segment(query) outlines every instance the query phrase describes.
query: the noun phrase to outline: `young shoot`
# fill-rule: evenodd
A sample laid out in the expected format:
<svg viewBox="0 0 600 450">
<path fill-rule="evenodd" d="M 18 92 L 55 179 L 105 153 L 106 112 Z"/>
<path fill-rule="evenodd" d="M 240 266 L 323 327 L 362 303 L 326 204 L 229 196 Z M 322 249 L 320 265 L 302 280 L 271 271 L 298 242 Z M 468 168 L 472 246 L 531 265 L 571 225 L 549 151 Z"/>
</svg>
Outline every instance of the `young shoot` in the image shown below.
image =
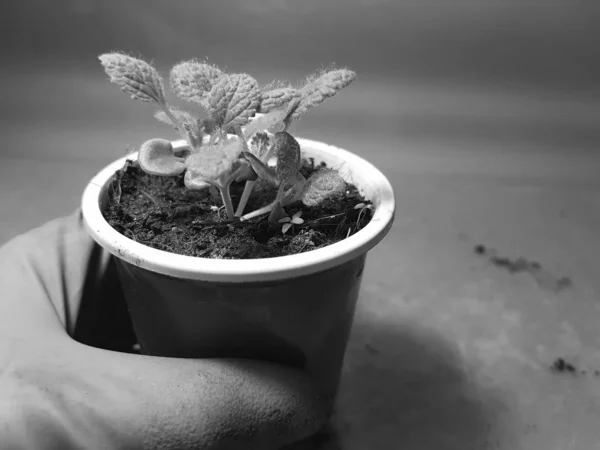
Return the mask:
<svg viewBox="0 0 600 450">
<path fill-rule="evenodd" d="M 282 234 L 286 234 L 288 230 L 294 226 L 292 225 L 301 225 L 305 222 L 304 221 L 300 216 L 302 215 L 302 211 L 297 211 L 291 218 L 287 216 L 280 219 L 279 223 L 283 224 L 282 227 Z"/>
<path fill-rule="evenodd" d="M 154 117 L 171 126 L 188 142 L 188 151 L 176 155 L 171 144 L 167 139 L 152 139 L 142 144 L 138 153 L 138 162 L 141 169 L 152 175 L 178 176 L 184 173 L 185 186 L 191 190 L 217 190 L 230 221 L 239 218 L 245 220 L 269 213 L 269 220 L 274 226 L 287 216 L 282 207 L 300 199 L 308 206 L 336 194 L 345 182 L 335 171 L 319 171 L 307 181 L 299 172 L 302 162 L 300 145 L 287 130 L 292 122 L 354 81 L 356 74 L 346 68 L 321 72 L 309 77 L 304 85 L 298 88 L 282 84 L 261 87 L 256 79 L 245 73 L 227 73 L 212 64 L 197 59 L 181 62 L 173 67 L 169 75 L 169 83 L 175 95 L 181 100 L 200 106 L 205 112 L 205 116 L 199 117 L 183 109 L 173 107 L 167 103 L 163 81 L 157 70 L 146 61 L 119 52 L 100 55 L 99 59 L 111 82 L 116 84 L 133 99 L 155 104 L 159 108 Z M 278 188 L 274 202 L 244 216 L 244 211 L 258 178 L 268 181 Z M 234 182 L 245 182 L 244 190 L 235 211 L 230 193 L 230 185 Z M 277 160 L 274 168 L 269 165 L 271 159 Z"/>
</svg>

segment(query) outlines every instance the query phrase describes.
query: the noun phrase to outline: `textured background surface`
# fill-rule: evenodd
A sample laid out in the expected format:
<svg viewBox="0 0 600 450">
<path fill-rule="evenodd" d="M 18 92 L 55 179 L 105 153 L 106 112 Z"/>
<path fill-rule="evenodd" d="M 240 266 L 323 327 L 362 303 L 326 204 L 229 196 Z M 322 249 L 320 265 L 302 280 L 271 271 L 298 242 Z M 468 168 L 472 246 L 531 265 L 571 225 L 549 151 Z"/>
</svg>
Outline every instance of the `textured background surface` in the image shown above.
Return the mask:
<svg viewBox="0 0 600 450">
<path fill-rule="evenodd" d="M 334 426 L 340 434 L 320 438 L 328 448 L 511 449 L 588 449 L 598 445 L 600 410 L 599 346 L 600 236 L 600 62 L 598 55 L 600 3 L 594 1 L 542 0 L 453 1 L 413 0 L 289 1 L 225 0 L 217 2 L 124 2 L 8 0 L 0 8 L 0 243 L 42 222 L 75 209 L 86 181 L 107 163 L 151 137 L 172 136 L 169 129 L 154 122 L 152 108 L 129 100 L 107 81 L 95 56 L 119 48 L 155 61 L 165 75 L 172 64 L 193 57 L 204 57 L 230 71 L 248 71 L 262 82 L 282 77 L 299 84 L 310 71 L 333 64 L 356 69 L 360 78 L 349 90 L 312 112 L 296 126 L 295 134 L 342 146 L 371 160 L 389 176 L 397 193 L 397 220 L 387 240 L 370 254 Z M 547 270 L 542 277 L 509 273 L 478 258 L 471 249 L 479 243 L 495 247 L 502 256 L 535 259 Z M 566 357 L 587 374 L 557 376 L 547 369 L 556 357 Z M 557 292 L 552 279 L 566 275 L 574 286 Z"/>
</svg>

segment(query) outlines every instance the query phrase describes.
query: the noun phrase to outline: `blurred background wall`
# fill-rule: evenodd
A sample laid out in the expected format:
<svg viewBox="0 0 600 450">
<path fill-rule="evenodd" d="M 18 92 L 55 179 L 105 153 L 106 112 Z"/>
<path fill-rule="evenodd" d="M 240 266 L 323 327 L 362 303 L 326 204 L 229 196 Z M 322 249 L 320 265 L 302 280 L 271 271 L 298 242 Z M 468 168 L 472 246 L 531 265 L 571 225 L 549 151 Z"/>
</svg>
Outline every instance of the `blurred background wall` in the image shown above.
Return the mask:
<svg viewBox="0 0 600 450">
<path fill-rule="evenodd" d="M 96 55 L 115 49 L 152 60 L 165 77 L 173 64 L 194 57 L 205 58 L 229 71 L 247 71 L 263 83 L 279 77 L 300 84 L 307 74 L 324 67 L 346 66 L 358 72 L 358 80 L 349 89 L 312 112 L 295 127 L 298 135 L 326 140 L 368 157 L 390 174 L 412 172 L 545 176 L 550 173 L 571 180 L 593 180 L 600 165 L 597 149 L 600 142 L 600 2 L 593 0 L 225 0 L 214 1 L 162 0 L 3 0 L 0 7 L 0 184 L 0 212 L 3 216 L 0 239 L 15 234 L 21 227 L 75 207 L 86 179 L 103 165 L 148 138 L 171 133 L 169 129 L 155 123 L 149 106 L 130 100 L 107 82 Z M 70 182 L 64 181 L 65 170 L 75 174 Z M 23 220 L 11 219 L 18 212 Z"/>
</svg>

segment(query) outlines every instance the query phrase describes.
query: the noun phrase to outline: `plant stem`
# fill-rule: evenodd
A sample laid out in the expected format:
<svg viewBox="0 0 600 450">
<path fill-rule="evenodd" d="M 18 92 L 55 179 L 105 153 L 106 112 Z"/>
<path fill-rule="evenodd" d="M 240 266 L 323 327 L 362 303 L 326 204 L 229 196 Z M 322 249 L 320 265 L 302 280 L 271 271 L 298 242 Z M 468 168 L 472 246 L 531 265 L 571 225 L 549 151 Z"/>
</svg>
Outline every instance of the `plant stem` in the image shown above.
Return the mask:
<svg viewBox="0 0 600 450">
<path fill-rule="evenodd" d="M 230 188 L 230 183 L 226 183 L 223 187 L 219 187 L 219 189 L 223 203 L 226 209 L 227 215 L 229 220 L 234 220 L 234 210 L 233 205 L 231 200 L 229 186 Z"/>
<path fill-rule="evenodd" d="M 166 103 L 160 105 L 167 116 L 172 122 L 175 127 L 180 133 L 184 133 L 187 137 L 188 142 L 190 146 L 190 151 L 197 147 L 197 143 L 195 138 L 189 131 L 185 129 L 172 112 Z"/>
<path fill-rule="evenodd" d="M 242 215 L 246 206 L 254 186 L 256 180 L 247 180 L 241 197 L 235 214 L 238 217 Z"/>
<path fill-rule="evenodd" d="M 252 219 L 271 212 L 272 211 L 274 207 L 276 202 L 274 202 L 261 208 L 253 211 L 241 217 L 240 216 L 240 220 L 244 221 Z"/>
<path fill-rule="evenodd" d="M 251 219 L 271 212 L 274 208 L 276 204 L 280 202 L 283 195 L 283 182 L 279 187 L 276 198 L 272 203 L 254 211 L 245 215 L 240 218 L 242 221 Z"/>
</svg>

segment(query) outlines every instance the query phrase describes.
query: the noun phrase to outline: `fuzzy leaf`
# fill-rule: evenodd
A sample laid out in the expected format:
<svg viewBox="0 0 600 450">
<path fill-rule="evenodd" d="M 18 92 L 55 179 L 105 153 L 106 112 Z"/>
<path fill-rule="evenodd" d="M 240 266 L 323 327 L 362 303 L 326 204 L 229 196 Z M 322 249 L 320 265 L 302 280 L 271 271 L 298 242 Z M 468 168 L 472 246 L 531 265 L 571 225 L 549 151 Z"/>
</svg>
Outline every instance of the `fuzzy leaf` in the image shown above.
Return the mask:
<svg viewBox="0 0 600 450">
<path fill-rule="evenodd" d="M 210 184 L 205 181 L 199 176 L 194 177 L 191 171 L 186 171 L 184 178 L 184 183 L 187 189 L 193 191 L 198 191 L 203 190 L 210 187 Z"/>
<path fill-rule="evenodd" d="M 219 186 L 222 179 L 232 172 L 233 166 L 242 151 L 242 145 L 240 141 L 236 139 L 222 145 L 210 146 L 190 155 L 186 161 L 186 165 L 192 177 L 201 179 L 209 183 Z"/>
<path fill-rule="evenodd" d="M 170 80 L 171 86 L 176 95 L 180 98 L 187 101 L 198 103 L 208 108 L 208 94 L 219 79 L 226 76 L 220 69 L 215 66 L 197 61 L 187 61 L 176 65 L 171 69 Z"/>
<path fill-rule="evenodd" d="M 268 113 L 255 118 L 244 129 L 244 134 L 247 139 L 259 132 L 272 130 L 274 127 L 279 126 L 279 131 L 283 128 L 285 119 L 288 115 L 288 111 L 287 104 L 283 106 L 273 110 Z"/>
<path fill-rule="evenodd" d="M 208 110 L 219 126 L 225 130 L 235 126 L 243 126 L 255 115 L 260 99 L 260 92 L 258 82 L 253 78 L 246 74 L 234 74 L 221 77 L 214 85 L 208 96 L 209 105 Z"/>
<path fill-rule="evenodd" d="M 278 88 L 265 92 L 261 93 L 259 111 L 261 113 L 267 113 L 275 109 L 288 104 L 293 100 L 301 97 L 300 91 L 291 87 L 284 87 L 282 88 Z"/>
<path fill-rule="evenodd" d="M 148 173 L 153 175 L 174 176 L 183 173 L 186 167 L 184 163 L 173 154 L 173 148 L 169 140 L 161 139 L 152 139 L 143 143 L 140 148 L 138 156 L 138 161 L 141 169 Z"/>
<path fill-rule="evenodd" d="M 183 127 L 185 131 L 191 132 L 198 133 L 199 125 L 197 119 L 189 113 L 185 111 L 174 109 L 172 107 L 171 111 L 174 116 Z M 166 124 L 171 125 L 177 128 L 177 124 L 173 124 L 172 120 L 170 119 L 164 111 L 160 110 L 154 114 L 156 119 Z"/>
<path fill-rule="evenodd" d="M 328 198 L 338 196 L 343 194 L 346 188 L 346 181 L 340 176 L 338 172 L 332 169 L 321 169 L 313 174 L 308 180 L 301 195 L 302 202 L 307 206 L 316 206 Z"/>
<path fill-rule="evenodd" d="M 121 90 L 129 94 L 131 98 L 149 102 L 165 103 L 163 84 L 158 72 L 149 64 L 142 60 L 131 57 L 122 53 L 101 54 L 99 58 L 103 66 L 105 71 L 110 78 L 110 81 L 120 86 Z"/>
<path fill-rule="evenodd" d="M 297 173 L 301 166 L 301 152 L 299 143 L 288 133 L 284 131 L 276 133 L 273 137 L 272 152 L 276 155 L 277 161 L 276 172 L 278 179 L 282 182 L 292 179 Z"/>
<path fill-rule="evenodd" d="M 355 72 L 345 69 L 338 69 L 321 74 L 310 79 L 306 85 L 300 90 L 302 96 L 300 101 L 293 112 L 292 118 L 296 119 L 303 115 L 311 108 L 321 103 L 326 99 L 335 95 L 335 94 L 355 80 L 356 76 Z"/>
</svg>

